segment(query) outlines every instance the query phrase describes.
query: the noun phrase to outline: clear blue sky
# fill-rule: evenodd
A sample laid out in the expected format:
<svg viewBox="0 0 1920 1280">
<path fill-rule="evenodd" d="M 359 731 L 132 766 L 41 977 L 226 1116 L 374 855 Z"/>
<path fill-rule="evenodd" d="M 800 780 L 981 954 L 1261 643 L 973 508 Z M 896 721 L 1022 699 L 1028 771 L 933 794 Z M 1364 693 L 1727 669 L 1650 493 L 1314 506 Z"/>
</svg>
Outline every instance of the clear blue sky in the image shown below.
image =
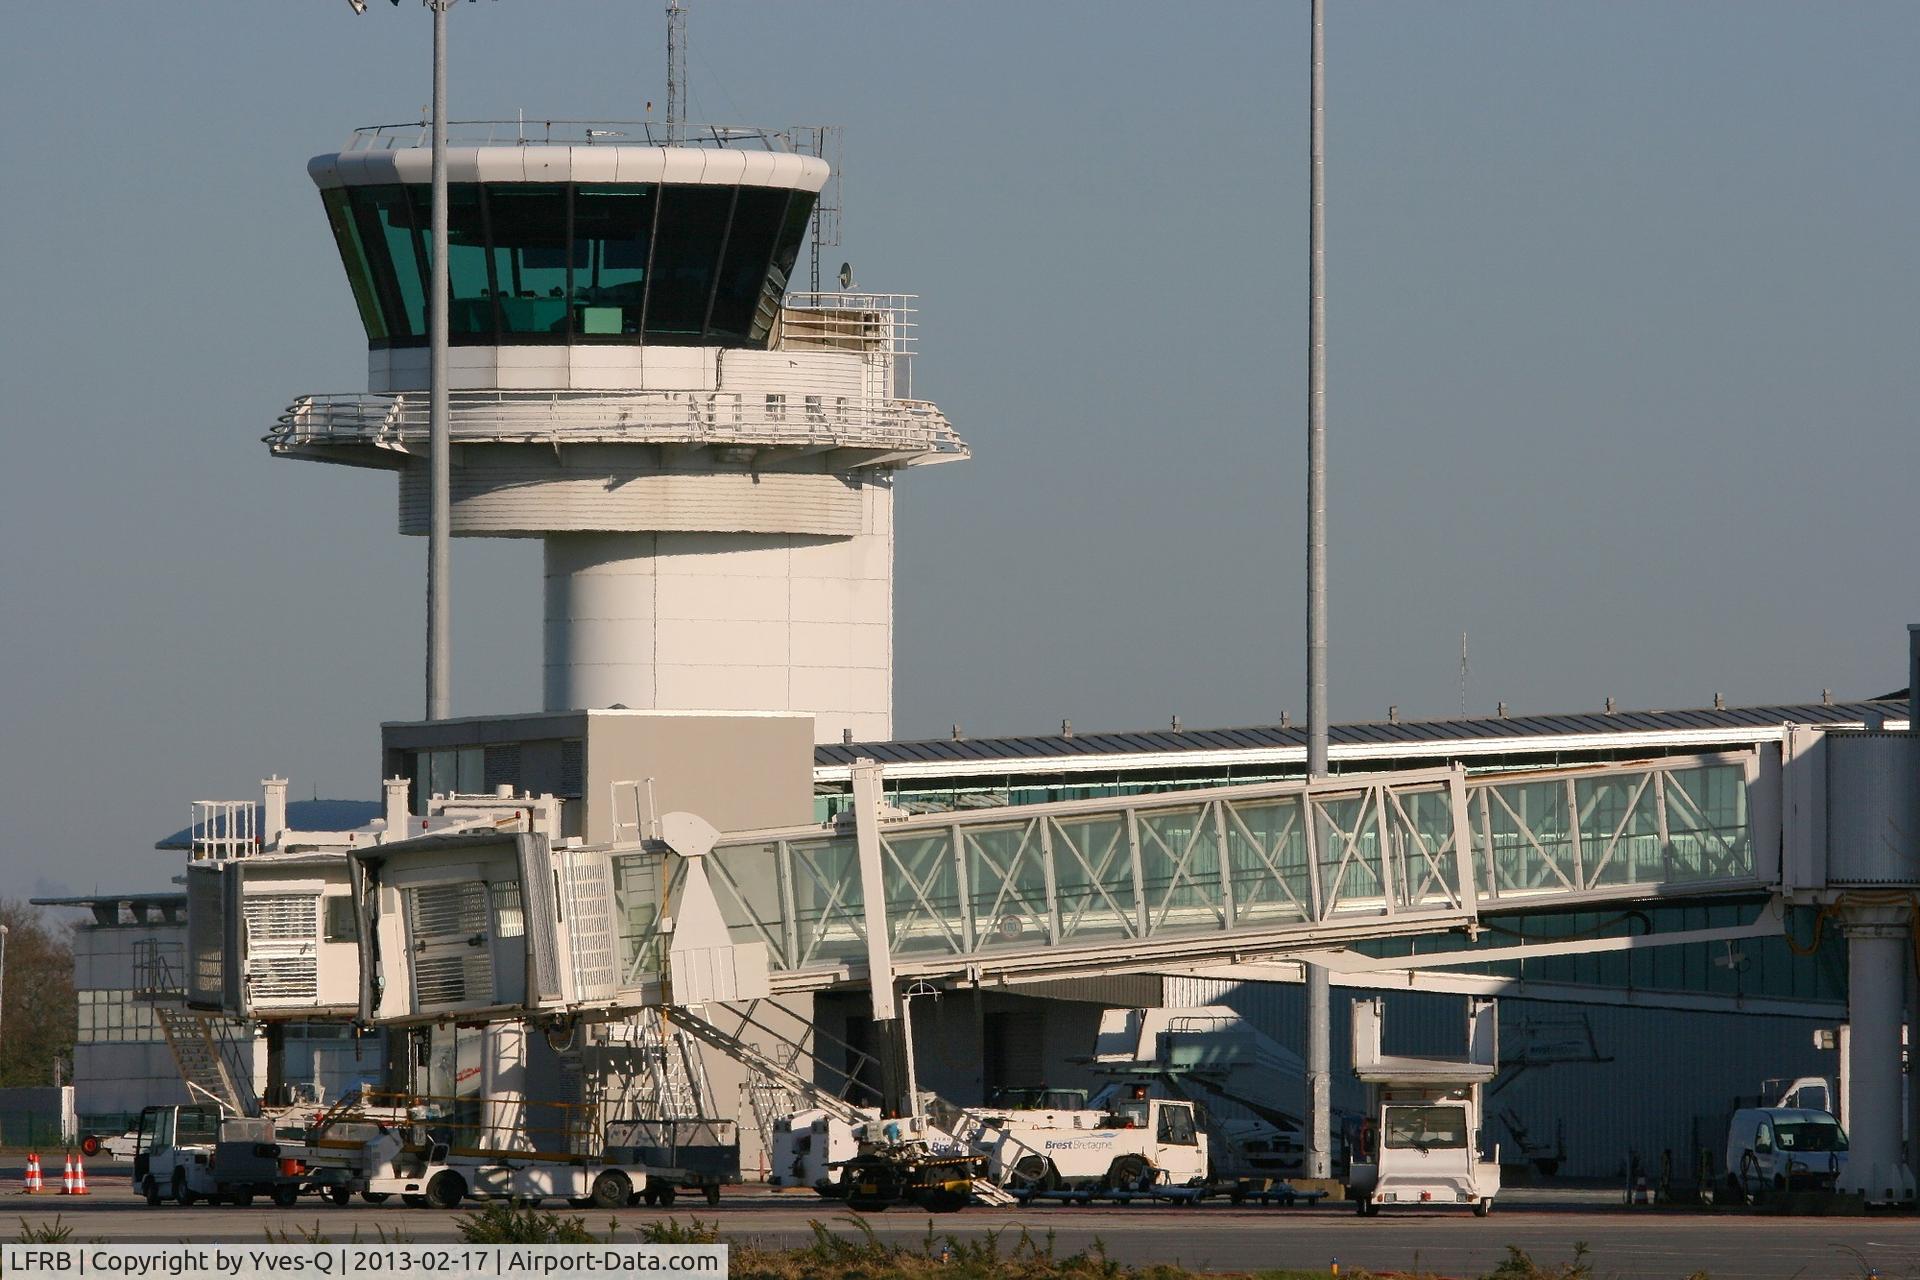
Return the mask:
<svg viewBox="0 0 1920 1280">
<path fill-rule="evenodd" d="M 1920 617 L 1913 558 L 1920 330 L 1920 8 L 1910 3 L 1332 3 L 1328 34 L 1333 713 L 1340 720 L 1456 711 L 1459 633 L 1471 631 L 1474 710 L 1639 707 L 1874 694 L 1904 684 L 1904 623 Z M 783 4 L 693 0 L 693 115 L 733 123 L 841 122 L 848 132 L 846 248 L 864 287 L 922 294 L 924 348 L 915 390 L 940 402 L 977 451 L 973 462 L 904 476 L 899 490 L 897 733 L 1016 732 L 1268 721 L 1303 708 L 1306 3 Z M 0 268 L 5 467 L 0 469 L 0 811 L 6 815 L 0 893 L 158 887 L 177 867 L 147 848 L 201 797 L 246 798 L 267 772 L 290 773 L 297 795 L 375 796 L 378 720 L 419 714 L 424 545 L 397 537 L 390 476 L 270 460 L 258 438 L 295 394 L 364 388 L 364 347 L 304 163 L 363 123 L 417 118 L 427 95 L 428 18 L 414 0 L 355 19 L 344 0 L 15 3 L 0 58 Z M 453 13 L 454 114 L 631 118 L 665 94 L 660 0 L 483 0 Z M 457 543 L 456 712 L 537 708 L 540 616 L 537 543 Z"/>
</svg>

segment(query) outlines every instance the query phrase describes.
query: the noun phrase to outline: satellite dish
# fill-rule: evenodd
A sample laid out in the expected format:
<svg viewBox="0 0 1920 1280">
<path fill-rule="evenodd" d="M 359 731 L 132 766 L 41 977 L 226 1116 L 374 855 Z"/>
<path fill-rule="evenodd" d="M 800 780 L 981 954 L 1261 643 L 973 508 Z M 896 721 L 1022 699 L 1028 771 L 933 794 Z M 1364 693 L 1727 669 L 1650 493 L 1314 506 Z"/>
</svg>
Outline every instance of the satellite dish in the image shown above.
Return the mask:
<svg viewBox="0 0 1920 1280">
<path fill-rule="evenodd" d="M 851 288 L 854 279 L 853 270 L 849 262 L 843 262 L 840 267 L 838 275 L 839 284 L 843 290 Z"/>
</svg>

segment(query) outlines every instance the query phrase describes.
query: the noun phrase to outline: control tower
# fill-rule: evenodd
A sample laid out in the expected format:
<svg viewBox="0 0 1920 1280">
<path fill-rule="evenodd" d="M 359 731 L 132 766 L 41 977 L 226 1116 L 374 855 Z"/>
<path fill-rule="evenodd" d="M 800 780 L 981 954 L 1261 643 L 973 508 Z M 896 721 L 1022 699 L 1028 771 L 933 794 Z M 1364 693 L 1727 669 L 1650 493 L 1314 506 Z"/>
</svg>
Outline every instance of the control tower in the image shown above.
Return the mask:
<svg viewBox="0 0 1920 1280">
<path fill-rule="evenodd" d="M 966 458 L 969 450 L 934 404 L 911 398 L 912 301 L 909 295 L 787 293 L 829 166 L 781 132 L 678 125 L 670 144 L 647 124 L 478 124 L 449 127 L 451 535 L 542 538 L 545 576 L 544 708 L 811 712 L 818 741 L 891 737 L 893 485 L 902 468 Z M 430 131 L 418 124 L 358 130 L 344 150 L 309 161 L 369 343 L 368 390 L 300 397 L 266 439 L 275 454 L 397 472 L 401 533 L 428 533 Z"/>
</svg>

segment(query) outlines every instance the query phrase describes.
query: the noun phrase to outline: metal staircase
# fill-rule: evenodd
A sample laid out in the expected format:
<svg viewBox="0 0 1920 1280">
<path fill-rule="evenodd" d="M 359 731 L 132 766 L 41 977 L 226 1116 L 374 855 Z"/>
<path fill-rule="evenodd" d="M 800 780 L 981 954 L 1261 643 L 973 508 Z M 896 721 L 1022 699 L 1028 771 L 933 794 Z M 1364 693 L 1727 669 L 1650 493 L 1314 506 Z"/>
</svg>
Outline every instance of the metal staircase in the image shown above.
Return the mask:
<svg viewBox="0 0 1920 1280">
<path fill-rule="evenodd" d="M 190 1096 L 197 1102 L 211 1102 L 232 1115 L 259 1116 L 261 1104 L 250 1087 L 242 1089 L 237 1081 L 248 1079 L 238 1025 L 223 1016 L 190 1008 L 185 1001 L 178 945 L 146 940 L 136 943 L 134 961 L 135 997 L 150 1006 Z"/>
</svg>

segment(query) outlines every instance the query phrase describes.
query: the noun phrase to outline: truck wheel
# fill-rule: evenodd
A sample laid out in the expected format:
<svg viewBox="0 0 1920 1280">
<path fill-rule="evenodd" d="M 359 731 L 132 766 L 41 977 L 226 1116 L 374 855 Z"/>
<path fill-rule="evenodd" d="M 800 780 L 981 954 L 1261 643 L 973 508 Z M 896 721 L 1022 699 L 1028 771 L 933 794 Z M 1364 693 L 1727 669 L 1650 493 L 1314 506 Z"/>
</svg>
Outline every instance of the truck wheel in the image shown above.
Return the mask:
<svg viewBox="0 0 1920 1280">
<path fill-rule="evenodd" d="M 707 1204 L 711 1207 L 718 1206 L 721 1200 L 721 1189 L 719 1184 L 709 1184 L 704 1189 Z"/>
<path fill-rule="evenodd" d="M 1010 1181 L 1017 1193 L 1023 1191 L 1029 1195 L 1054 1191 L 1058 1186 L 1058 1173 L 1051 1161 L 1037 1154 L 1029 1154 L 1016 1161 L 1013 1167 Z"/>
<path fill-rule="evenodd" d="M 273 1203 L 282 1208 L 291 1208 L 297 1204 L 300 1194 L 300 1188 L 294 1184 L 282 1184 L 274 1187 L 272 1194 Z"/>
<path fill-rule="evenodd" d="M 363 1201 L 368 1204 L 377 1205 L 385 1203 L 390 1197 L 390 1193 L 370 1191 L 362 1191 L 360 1194 Z"/>
<path fill-rule="evenodd" d="M 660 1202 L 663 1207 L 670 1207 L 674 1204 L 678 1190 L 672 1185 L 661 1186 L 659 1194 Z"/>
<path fill-rule="evenodd" d="M 429 1182 L 425 1198 L 427 1204 L 435 1209 L 449 1210 L 457 1208 L 465 1197 L 467 1189 L 464 1180 L 457 1174 L 450 1171 L 442 1171 Z"/>
<path fill-rule="evenodd" d="M 83 1138 L 80 1147 L 82 1154 L 89 1157 L 97 1156 L 102 1148 L 102 1143 L 98 1136 L 90 1134 Z"/>
<path fill-rule="evenodd" d="M 196 1202 L 199 1197 L 188 1188 L 186 1172 L 182 1169 L 176 1169 L 172 1177 L 171 1186 L 172 1197 L 179 1206 L 190 1206 Z"/>
<path fill-rule="evenodd" d="M 643 1203 L 650 1207 L 658 1205 L 658 1190 L 650 1186 L 641 1191 L 641 1198 Z"/>
<path fill-rule="evenodd" d="M 1475 1216 L 1483 1218 L 1489 1216 L 1492 1206 L 1492 1200 L 1489 1196 L 1479 1199 L 1474 1208 Z"/>
<path fill-rule="evenodd" d="M 1144 1190 L 1151 1182 L 1151 1167 L 1144 1158 L 1136 1154 L 1127 1154 L 1117 1157 L 1112 1163 L 1102 1184 L 1102 1190 Z"/>
<path fill-rule="evenodd" d="M 403 1193 L 402 1197 L 404 1205 L 414 1208 L 427 1208 L 429 1203 L 425 1195 Z"/>
<path fill-rule="evenodd" d="M 346 1206 L 351 1200 L 351 1189 L 344 1184 L 328 1185 L 323 1192 L 326 1199 L 335 1206 Z"/>
<path fill-rule="evenodd" d="M 152 1176 L 148 1175 L 141 1182 L 141 1192 L 147 1205 L 157 1207 L 161 1202 L 162 1198 L 157 1182 Z"/>
<path fill-rule="evenodd" d="M 617 1209 L 625 1205 L 630 1191 L 630 1183 L 625 1174 L 609 1169 L 598 1175 L 593 1182 L 591 1198 L 594 1207 L 609 1210 Z"/>
</svg>

